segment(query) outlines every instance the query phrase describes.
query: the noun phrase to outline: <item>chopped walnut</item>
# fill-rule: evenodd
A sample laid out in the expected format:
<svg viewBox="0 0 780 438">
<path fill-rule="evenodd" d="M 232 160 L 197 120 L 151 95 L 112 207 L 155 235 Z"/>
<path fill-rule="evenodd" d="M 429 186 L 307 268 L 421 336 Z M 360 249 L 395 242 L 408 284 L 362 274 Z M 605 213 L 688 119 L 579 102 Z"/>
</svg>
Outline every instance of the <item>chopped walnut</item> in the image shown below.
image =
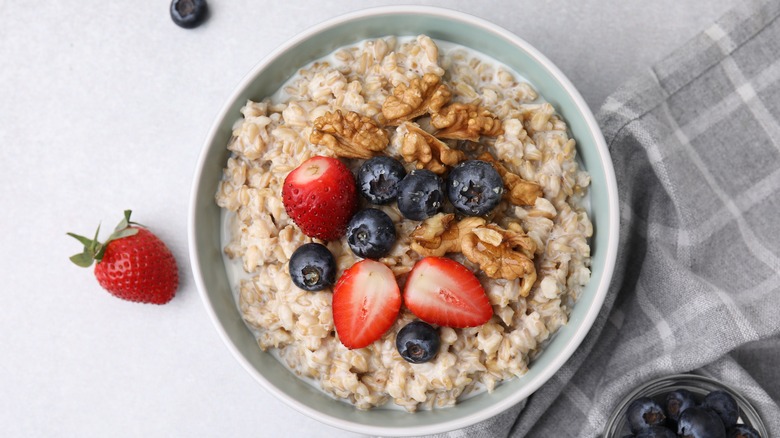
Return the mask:
<svg viewBox="0 0 780 438">
<path fill-rule="evenodd" d="M 478 159 L 491 163 L 498 172 L 502 179 L 506 188 L 504 196 L 510 203 L 520 206 L 531 206 L 535 204 L 537 198 L 541 198 L 543 195 L 542 187 L 537 183 L 525 180 L 520 176 L 509 171 L 494 157 L 489 152 L 485 152 L 478 157 Z"/>
<path fill-rule="evenodd" d="M 469 217 L 462 220 L 454 222 L 455 216 L 454 214 L 439 213 L 421 222 L 417 227 L 410 235 L 411 242 L 409 247 L 422 256 L 442 256 L 448 253 L 457 252 L 461 251 L 460 244 L 463 236 L 475 228 L 486 224 L 485 219 L 477 217 Z"/>
<path fill-rule="evenodd" d="M 370 118 L 351 111 L 344 113 L 339 109 L 334 112 L 328 112 L 314 120 L 314 128 L 310 136 L 310 141 L 315 144 L 324 145 L 333 151 L 338 157 L 367 159 L 372 157 L 374 153 L 384 150 L 390 141 L 386 132 L 381 128 Z"/>
<path fill-rule="evenodd" d="M 451 99 L 451 92 L 446 84 L 441 84 L 441 79 L 437 74 L 427 73 L 421 78 L 417 77 L 411 80 L 409 85 L 402 83 L 395 87 L 392 95 L 387 97 L 382 106 L 382 113 L 386 120 L 388 125 L 395 126 L 425 114 L 438 112 Z"/>
<path fill-rule="evenodd" d="M 526 234 L 520 223 L 516 222 L 510 222 L 507 226 L 503 233 L 504 237 L 504 242 L 508 243 L 515 251 L 520 251 L 530 259 L 533 259 L 537 248 L 534 240 Z"/>
<path fill-rule="evenodd" d="M 455 218 L 455 214 L 448 214 L 440 213 L 422 221 L 410 235 L 410 248 L 422 256 L 442 256 L 449 252 L 459 251 L 460 242 L 458 238 L 457 227 L 451 227 L 450 225 Z"/>
<path fill-rule="evenodd" d="M 454 214 L 441 213 L 424 220 L 410 235 L 411 240 L 410 247 L 422 256 L 443 256 L 448 253 L 461 252 L 470 261 L 478 265 L 490 278 L 503 278 L 509 280 L 522 278 L 520 296 L 527 296 L 536 278 L 536 271 L 533 259 L 536 248 L 534 241 L 526 235 L 519 223 L 510 223 L 506 230 L 494 224 L 487 224 L 485 219 L 477 217 L 468 217 L 456 222 Z"/>
<path fill-rule="evenodd" d="M 448 166 L 453 166 L 465 159 L 465 155 L 462 151 L 450 148 L 449 146 L 429 133 L 423 130 L 415 124 L 411 122 L 404 122 L 399 129 L 400 132 L 406 131 L 402 141 L 400 153 L 406 162 L 416 162 L 417 169 L 427 169 L 437 174 L 441 174 L 445 172 Z"/>
<path fill-rule="evenodd" d="M 480 136 L 497 136 L 503 133 L 503 131 L 500 120 L 488 110 L 475 104 L 454 103 L 442 108 L 440 112 L 433 113 L 431 122 L 434 127 L 440 130 L 436 132 L 436 137 L 452 139 L 478 141 Z"/>
<path fill-rule="evenodd" d="M 520 287 L 520 295 L 524 297 L 528 295 L 533 284 L 537 278 L 535 266 L 532 259 L 536 247 L 533 241 L 523 232 L 519 225 L 514 229 L 503 229 L 494 224 L 488 224 L 483 227 L 476 228 L 464 236 L 461 242 L 461 250 L 465 257 L 472 262 L 479 265 L 480 269 L 491 278 L 502 278 L 508 280 L 522 279 Z"/>
</svg>

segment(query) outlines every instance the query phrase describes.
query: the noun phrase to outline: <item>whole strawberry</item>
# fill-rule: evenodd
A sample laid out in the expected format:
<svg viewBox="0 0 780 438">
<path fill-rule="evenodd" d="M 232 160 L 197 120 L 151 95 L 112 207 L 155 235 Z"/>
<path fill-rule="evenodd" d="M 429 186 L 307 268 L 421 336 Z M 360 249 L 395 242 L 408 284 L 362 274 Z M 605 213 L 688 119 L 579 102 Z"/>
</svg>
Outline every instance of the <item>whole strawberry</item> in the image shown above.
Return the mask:
<svg viewBox="0 0 780 438">
<path fill-rule="evenodd" d="M 348 222 L 357 209 L 357 190 L 354 177 L 348 167 L 336 158 L 320 156 L 314 156 L 289 173 L 285 179 L 282 190 L 282 199 L 287 213 L 307 236 L 327 241 L 336 240 L 344 235 Z"/>
<path fill-rule="evenodd" d="M 66 233 L 81 242 L 84 246 L 83 252 L 72 256 L 69 260 L 81 267 L 89 267 L 96 261 L 94 273 L 100 285 L 114 296 L 128 301 L 157 304 L 165 304 L 173 298 L 178 287 L 178 269 L 172 253 L 161 240 L 145 228 L 130 220 L 131 210 L 125 210 L 123 219 L 104 243 L 97 241 L 100 226 L 97 230 L 93 239 L 71 233 Z"/>
</svg>

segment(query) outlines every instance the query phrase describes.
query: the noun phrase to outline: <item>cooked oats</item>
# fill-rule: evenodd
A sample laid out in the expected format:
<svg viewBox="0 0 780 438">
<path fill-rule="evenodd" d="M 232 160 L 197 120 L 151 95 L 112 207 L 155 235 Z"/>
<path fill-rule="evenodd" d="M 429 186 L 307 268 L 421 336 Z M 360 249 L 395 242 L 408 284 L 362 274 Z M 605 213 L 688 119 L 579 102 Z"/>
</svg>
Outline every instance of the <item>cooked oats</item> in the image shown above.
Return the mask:
<svg viewBox="0 0 780 438">
<path fill-rule="evenodd" d="M 585 206 L 590 177 L 577 163 L 574 139 L 570 139 L 565 122 L 550 103 L 544 102 L 530 84 L 501 64 L 459 46 L 435 42 L 425 35 L 414 38 L 385 37 L 339 49 L 331 56 L 303 68 L 276 94 L 257 102 L 247 101 L 227 147 L 231 152 L 215 201 L 226 210 L 224 250 L 230 264 L 237 264 L 244 273 L 234 278 L 238 308 L 263 350 L 271 349 L 297 376 L 317 382 L 324 392 L 367 410 L 391 402 L 410 411 L 450 406 L 467 394 L 494 389 L 500 382 L 522 376 L 553 334 L 564 324 L 589 277 L 591 224 Z M 400 130 L 383 121 L 382 105 L 398 84 L 405 86 L 427 74 L 436 75 L 452 91 L 452 102 L 484 109 L 500 121 L 497 137 L 481 136 L 477 142 L 448 140 L 448 144 L 475 155 L 489 151 L 509 172 L 541 186 L 543 194 L 531 205 L 518 206 L 502 200 L 491 219 L 499 228 L 519 225 L 536 247 L 533 261 L 538 275 L 527 297 L 521 295 L 521 280 L 490 279 L 461 254 L 449 255 L 476 272 L 494 309 L 494 317 L 482 326 L 464 329 L 440 328 L 441 350 L 434 360 L 421 364 L 409 364 L 395 351 L 395 333 L 416 317 L 403 307 L 396 323 L 382 338 L 365 348 L 350 351 L 337 340 L 332 317 L 330 290 L 311 294 L 292 285 L 288 271 L 288 259 L 299 245 L 313 240 L 303 234 L 287 215 L 280 194 L 285 176 L 312 155 L 334 156 L 332 149 L 310 142 L 315 119 L 338 110 L 371 118 L 391 136 L 385 154 L 402 159 Z M 402 287 L 405 275 L 421 256 L 410 248 L 410 235 L 420 222 L 404 219 L 394 205 L 379 207 L 395 221 L 398 240 L 390 254 L 380 260 L 392 269 Z M 326 243 L 337 260 L 339 275 L 357 261 L 344 240 Z M 423 130 L 434 132 L 427 113 L 414 121 Z M 355 169 L 362 160 L 345 159 Z M 404 162 L 410 171 L 416 164 Z"/>
</svg>

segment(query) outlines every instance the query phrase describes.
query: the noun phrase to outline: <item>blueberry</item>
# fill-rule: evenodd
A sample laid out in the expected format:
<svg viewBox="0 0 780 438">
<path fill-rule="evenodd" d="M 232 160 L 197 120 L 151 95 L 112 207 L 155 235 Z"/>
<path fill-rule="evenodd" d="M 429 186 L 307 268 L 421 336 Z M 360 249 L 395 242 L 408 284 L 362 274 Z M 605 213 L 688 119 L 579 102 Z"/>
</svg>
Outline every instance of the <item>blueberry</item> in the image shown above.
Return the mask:
<svg viewBox="0 0 780 438">
<path fill-rule="evenodd" d="M 355 214 L 350 221 L 347 227 L 346 235 L 347 241 L 350 247 L 355 254 L 361 257 L 375 259 L 380 258 L 388 254 L 392 248 L 396 240 L 396 234 L 394 224 L 391 218 L 384 212 L 380 210 L 372 208 L 368 208 L 360 211 Z"/>
<path fill-rule="evenodd" d="M 337 269 L 335 257 L 332 254 L 324 245 L 316 243 L 309 243 L 302 245 L 293 252 L 289 262 L 289 269 L 291 278 L 294 284 L 303 290 L 312 291 L 319 291 L 332 286 L 335 282 Z"/>
<path fill-rule="evenodd" d="M 170 15 L 175 24 L 183 28 L 190 29 L 198 26 L 204 22 L 208 14 L 208 8 L 206 0 L 172 0 L 170 7 Z"/>
<path fill-rule="evenodd" d="M 753 427 L 743 424 L 738 424 L 729 430 L 728 434 L 728 438 L 761 438 L 760 434 Z"/>
<path fill-rule="evenodd" d="M 417 364 L 427 362 L 434 358 L 438 352 L 440 345 L 440 341 L 438 333 L 436 329 L 430 325 L 422 321 L 413 321 L 400 329 L 396 337 L 396 346 L 398 351 L 402 358 L 411 363 Z"/>
<path fill-rule="evenodd" d="M 671 420 L 677 421 L 681 413 L 687 408 L 697 405 L 693 395 L 690 391 L 681 388 L 673 391 L 667 394 L 665 406 L 666 406 L 666 413 Z"/>
<path fill-rule="evenodd" d="M 493 210 L 499 203 L 503 194 L 504 188 L 503 182 L 498 172 L 490 163 L 479 160 L 468 160 L 459 164 L 450 172 L 447 182 L 447 194 L 450 201 L 458 212 L 465 215 L 482 216 Z"/>
<path fill-rule="evenodd" d="M 706 395 L 701 406 L 709 408 L 716 412 L 721 419 L 725 427 L 729 428 L 736 425 L 739 415 L 739 409 L 736 401 L 730 393 L 722 390 L 715 390 Z"/>
<path fill-rule="evenodd" d="M 720 418 L 716 412 L 708 408 L 698 407 L 691 407 L 682 412 L 678 421 L 678 435 L 684 438 L 726 438 L 725 428 Z"/>
<path fill-rule="evenodd" d="M 400 182 L 406 174 L 406 170 L 398 160 L 387 156 L 378 156 L 368 160 L 363 163 L 358 172 L 358 185 L 363 196 L 371 203 L 381 205 L 387 204 L 396 199 L 398 192 L 398 186 Z"/>
<path fill-rule="evenodd" d="M 641 397 L 631 402 L 627 410 L 626 414 L 630 429 L 634 434 L 645 428 L 652 426 L 662 426 L 666 417 L 665 416 L 662 407 L 655 401 L 647 397 Z"/>
<path fill-rule="evenodd" d="M 442 207 L 444 198 L 441 178 L 434 173 L 428 170 L 413 170 L 404 177 L 399 184 L 397 204 L 400 211 L 406 218 L 414 220 L 423 220 L 438 213 Z"/>
<path fill-rule="evenodd" d="M 677 434 L 671 430 L 665 427 L 659 426 L 650 426 L 650 427 L 643 429 L 636 434 L 634 438 L 677 438 Z"/>
</svg>

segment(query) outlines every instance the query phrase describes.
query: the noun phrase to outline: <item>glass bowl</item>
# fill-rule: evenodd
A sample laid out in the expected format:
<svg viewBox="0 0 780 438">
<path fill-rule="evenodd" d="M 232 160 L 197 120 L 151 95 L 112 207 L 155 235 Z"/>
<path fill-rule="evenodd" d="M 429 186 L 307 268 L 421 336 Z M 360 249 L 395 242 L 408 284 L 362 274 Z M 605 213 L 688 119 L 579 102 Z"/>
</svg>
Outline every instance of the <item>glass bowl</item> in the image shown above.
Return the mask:
<svg viewBox="0 0 780 438">
<path fill-rule="evenodd" d="M 731 394 L 737 402 L 740 412 L 738 423 L 752 426 L 764 438 L 769 438 L 767 430 L 757 412 L 747 399 L 734 389 L 716 380 L 702 376 L 690 374 L 680 374 L 655 379 L 644 384 L 631 391 L 624 399 L 620 401 L 607 423 L 604 434 L 604 438 L 620 438 L 631 434 L 626 417 L 626 412 L 630 403 L 640 397 L 649 397 L 664 406 L 666 394 L 677 389 L 686 389 L 692 393 L 697 402 L 701 402 L 708 393 L 715 390 L 724 390 Z"/>
</svg>

